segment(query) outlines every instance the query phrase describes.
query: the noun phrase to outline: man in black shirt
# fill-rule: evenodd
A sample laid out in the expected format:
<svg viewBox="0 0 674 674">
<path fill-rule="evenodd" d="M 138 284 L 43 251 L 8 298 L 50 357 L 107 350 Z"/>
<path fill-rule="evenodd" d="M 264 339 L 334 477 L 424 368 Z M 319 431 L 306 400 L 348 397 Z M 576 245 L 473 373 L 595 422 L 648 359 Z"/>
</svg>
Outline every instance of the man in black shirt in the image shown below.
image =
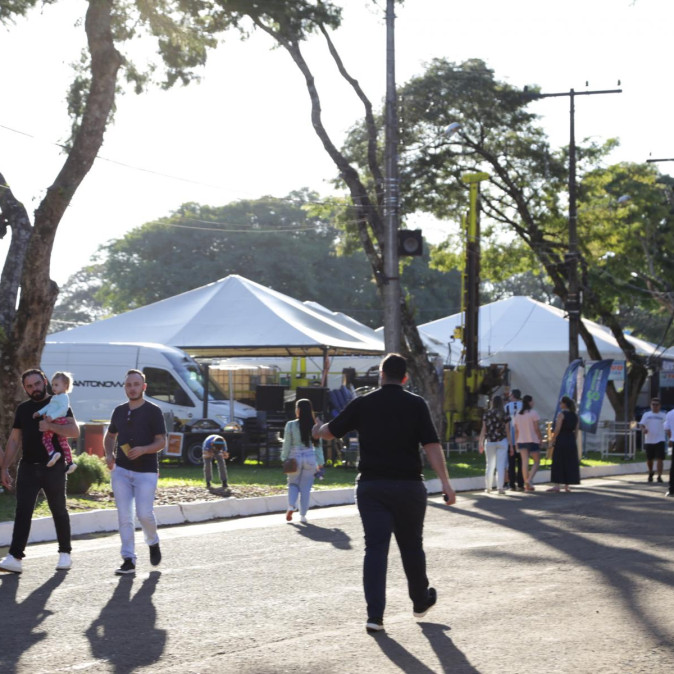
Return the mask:
<svg viewBox="0 0 674 674">
<path fill-rule="evenodd" d="M 429 462 L 441 481 L 446 503 L 451 506 L 456 499 L 449 477 L 441 445 L 425 400 L 401 387 L 406 382 L 406 361 L 400 354 L 387 354 L 380 366 L 380 388 L 365 396 L 354 399 L 328 424 L 317 423 L 313 430 L 313 436 L 329 440 L 355 430 L 359 434 L 360 455 L 356 499 L 365 534 L 365 553 L 363 577 L 368 616 L 366 626 L 368 632 L 383 631 L 383 617 L 385 607 L 387 560 L 391 534 L 396 537 L 408 583 L 408 589 L 415 617 L 422 618 L 436 602 L 437 592 L 429 586 L 423 542 L 423 525 L 426 507 L 427 493 L 423 482 L 422 467 L 419 445 L 423 447 Z"/>
<path fill-rule="evenodd" d="M 17 504 L 12 539 L 8 555 L 0 561 L 0 570 L 16 573 L 22 573 L 22 561 L 30 532 L 32 516 L 39 491 L 44 490 L 53 519 L 58 541 L 59 560 L 55 569 L 66 570 L 71 569 L 71 536 L 69 515 L 66 506 L 66 469 L 62 458 L 53 467 L 47 467 L 49 457 L 42 440 L 43 432 L 52 431 L 52 442 L 56 441 L 55 451 L 59 450 L 57 434 L 71 439 L 79 437 L 79 428 L 69 407 L 67 414 L 67 423 L 62 425 L 33 418 L 34 413 L 46 405 L 50 398 L 47 392 L 47 378 L 40 369 L 29 369 L 22 374 L 22 384 L 29 398 L 18 406 L 4 456 L 0 453 L 2 464 L 2 483 L 9 490 L 13 486 L 9 470 L 20 448 L 24 451 L 17 470 L 16 487 Z"/>
<path fill-rule="evenodd" d="M 156 566 L 162 561 L 159 540 L 153 506 L 158 479 L 158 453 L 165 447 L 166 431 L 164 417 L 159 407 L 143 398 L 147 386 L 144 375 L 141 371 L 133 369 L 127 372 L 124 383 L 128 402 L 118 406 L 113 410 L 109 427 L 104 438 L 107 465 L 111 471 L 111 482 L 117 507 L 123 564 L 114 572 L 118 575 L 134 574 L 136 562 L 134 535 L 135 529 L 133 507 L 135 502 L 135 510 L 149 548 L 151 565 Z"/>
</svg>

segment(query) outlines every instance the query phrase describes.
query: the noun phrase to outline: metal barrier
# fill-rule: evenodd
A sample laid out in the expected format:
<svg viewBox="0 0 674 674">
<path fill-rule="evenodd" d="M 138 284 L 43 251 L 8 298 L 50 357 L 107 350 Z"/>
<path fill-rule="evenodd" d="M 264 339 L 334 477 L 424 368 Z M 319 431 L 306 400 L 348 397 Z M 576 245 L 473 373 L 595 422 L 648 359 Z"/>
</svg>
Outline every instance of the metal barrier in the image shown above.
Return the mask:
<svg viewBox="0 0 674 674">
<path fill-rule="evenodd" d="M 611 456 L 622 456 L 626 459 L 633 459 L 637 450 L 637 426 L 632 422 L 627 422 L 609 421 L 599 428 L 598 432 L 593 441 L 591 434 L 585 434 L 585 449 L 592 451 L 599 451 L 602 457 Z"/>
</svg>

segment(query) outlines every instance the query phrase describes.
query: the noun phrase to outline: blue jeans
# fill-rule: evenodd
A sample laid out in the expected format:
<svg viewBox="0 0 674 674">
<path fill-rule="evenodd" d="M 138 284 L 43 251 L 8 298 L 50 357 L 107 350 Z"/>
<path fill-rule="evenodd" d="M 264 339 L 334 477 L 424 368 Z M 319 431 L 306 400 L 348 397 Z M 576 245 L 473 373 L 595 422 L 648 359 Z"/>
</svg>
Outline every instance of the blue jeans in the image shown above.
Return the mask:
<svg viewBox="0 0 674 674">
<path fill-rule="evenodd" d="M 369 618 L 383 618 L 386 601 L 386 585 L 387 563 L 391 534 L 395 535 L 407 579 L 409 596 L 414 605 L 424 605 L 427 601 L 429 584 L 426 572 L 426 561 L 423 546 L 423 525 L 428 494 L 422 481 L 388 480 L 359 481 L 356 488 L 356 501 L 363 525 L 365 540 L 365 554 L 363 572 L 364 591 Z"/>
<path fill-rule="evenodd" d="M 118 514 L 119 530 L 122 542 L 121 549 L 121 558 L 136 560 L 134 534 L 135 529 L 133 505 L 135 499 L 136 515 L 141 525 L 146 542 L 149 546 L 159 542 L 156 519 L 153 511 L 153 504 L 159 475 L 155 472 L 137 472 L 122 468 L 116 464 L 111 474 L 111 483 L 115 498 Z"/>
<path fill-rule="evenodd" d="M 295 510 L 299 495 L 300 503 L 300 515 L 305 516 L 309 508 L 310 494 L 314 481 L 314 476 L 317 470 L 316 456 L 314 449 L 293 449 L 290 453 L 289 457 L 293 457 L 297 460 L 298 470 L 296 473 L 288 474 L 288 510 Z"/>
<path fill-rule="evenodd" d="M 66 475 L 61 462 L 54 467 L 48 468 L 44 465 L 31 463 L 21 460 L 18 467 L 16 482 L 16 508 L 12 539 L 8 553 L 17 559 L 22 559 L 29 536 L 33 513 L 40 488 L 44 491 L 53 519 L 58 541 L 58 552 L 71 553 L 71 535 L 70 522 L 66 504 Z"/>
</svg>

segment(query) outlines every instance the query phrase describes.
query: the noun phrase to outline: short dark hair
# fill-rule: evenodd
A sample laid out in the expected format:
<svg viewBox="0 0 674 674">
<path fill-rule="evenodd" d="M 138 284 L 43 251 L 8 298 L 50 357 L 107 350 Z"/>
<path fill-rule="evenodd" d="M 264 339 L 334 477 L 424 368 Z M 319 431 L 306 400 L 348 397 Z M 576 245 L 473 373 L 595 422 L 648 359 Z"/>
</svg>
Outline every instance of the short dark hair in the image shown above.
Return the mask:
<svg viewBox="0 0 674 674">
<path fill-rule="evenodd" d="M 658 397 L 654 397 L 651 399 L 651 403 L 661 404 L 659 403 L 661 402 L 660 399 Z"/>
<path fill-rule="evenodd" d="M 48 385 L 48 379 L 45 373 L 41 369 L 37 368 L 33 368 L 26 370 L 22 373 L 21 378 L 22 384 L 24 383 L 26 378 L 33 375 L 37 375 L 41 376 L 45 384 Z"/>
<path fill-rule="evenodd" d="M 517 389 L 512 389 L 511 394 L 515 399 L 521 399 L 521 390 Z"/>
<path fill-rule="evenodd" d="M 390 353 L 384 357 L 380 365 L 380 369 L 389 379 L 402 382 L 407 372 L 407 366 L 406 359 L 401 355 L 397 353 Z"/>
</svg>

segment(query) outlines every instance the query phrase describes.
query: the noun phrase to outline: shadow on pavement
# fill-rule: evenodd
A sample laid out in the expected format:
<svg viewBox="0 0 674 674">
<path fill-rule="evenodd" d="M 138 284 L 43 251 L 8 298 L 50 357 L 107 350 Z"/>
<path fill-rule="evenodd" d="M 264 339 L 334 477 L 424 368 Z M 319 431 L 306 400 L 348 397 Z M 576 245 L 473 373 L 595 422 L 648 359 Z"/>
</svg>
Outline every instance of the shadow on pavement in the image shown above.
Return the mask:
<svg viewBox="0 0 674 674">
<path fill-rule="evenodd" d="M 302 525 L 292 524 L 297 533 L 313 541 L 320 542 L 330 542 L 336 549 L 348 550 L 352 549 L 350 536 L 345 532 L 338 528 L 325 528 L 317 526 L 311 523 Z"/>
<path fill-rule="evenodd" d="M 418 623 L 424 635 L 428 640 L 443 668 L 443 672 L 458 674 L 468 674 L 473 673 L 478 674 L 478 670 L 472 666 L 463 653 L 456 647 L 448 634 L 451 628 L 446 625 L 436 623 L 424 622 Z"/>
<path fill-rule="evenodd" d="M 642 493 L 629 493 L 629 482 L 618 486 L 600 485 L 580 489 L 570 494 L 546 494 L 541 498 L 536 494 L 521 499 L 507 498 L 475 498 L 472 507 L 454 509 L 455 514 L 523 532 L 542 543 L 555 549 L 577 564 L 593 569 L 602 578 L 601 583 L 618 591 L 626 608 L 644 628 L 663 643 L 671 643 L 674 635 L 665 631 L 654 615 L 650 617 L 639 603 L 641 584 L 644 579 L 668 588 L 674 584 L 670 553 L 672 536 L 674 532 L 671 503 L 662 497 L 661 491 L 646 496 Z M 611 535 L 611 546 L 596 539 L 596 535 Z M 481 554 L 503 554 L 482 549 Z M 428 503 L 433 507 L 446 508 L 443 504 Z"/>
<path fill-rule="evenodd" d="M 86 631 L 86 635 L 90 642 L 92 655 L 97 659 L 109 662 L 114 667 L 113 671 L 118 674 L 126 674 L 159 661 L 165 648 L 167 632 L 156 628 L 156 610 L 151 600 L 161 576 L 160 571 L 152 571 L 135 595 L 130 596 L 135 578 L 121 575 L 119 582 L 107 604 L 103 608 L 99 616 Z"/>
<path fill-rule="evenodd" d="M 424 622 L 419 624 L 424 635 L 428 640 L 442 666 L 442 671 L 455 674 L 479 674 L 477 670 L 471 665 L 463 654 L 453 643 L 448 634 L 450 626 Z M 425 664 L 385 632 L 380 632 L 373 635 L 373 640 L 392 663 L 403 672 L 413 672 L 417 674 L 437 674 L 440 670 L 432 668 Z"/>
<path fill-rule="evenodd" d="M 32 648 L 35 644 L 49 636 L 47 631 L 37 631 L 40 624 L 53 613 L 46 609 L 46 603 L 51 595 L 66 577 L 66 573 L 58 573 L 34 591 L 21 603 L 16 602 L 20 576 L 13 574 L 0 574 L 0 609 L 2 617 L 0 652 L 0 671 L 4 674 L 10 674 L 19 671 L 18 666 L 22 654 Z M 59 632 L 63 629 L 64 625 L 58 625 Z M 67 631 L 60 638 L 66 638 Z"/>
</svg>

